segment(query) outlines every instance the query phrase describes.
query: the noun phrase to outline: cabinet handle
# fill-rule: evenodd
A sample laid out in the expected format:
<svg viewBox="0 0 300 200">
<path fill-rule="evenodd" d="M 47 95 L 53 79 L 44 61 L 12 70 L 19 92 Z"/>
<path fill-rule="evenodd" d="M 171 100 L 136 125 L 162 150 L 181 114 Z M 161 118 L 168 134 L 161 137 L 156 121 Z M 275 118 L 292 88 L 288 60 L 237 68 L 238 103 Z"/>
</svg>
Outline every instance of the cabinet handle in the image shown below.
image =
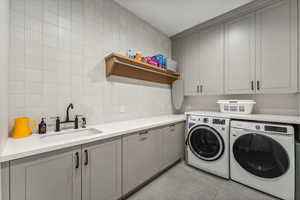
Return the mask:
<svg viewBox="0 0 300 200">
<path fill-rule="evenodd" d="M 199 85 L 197 85 L 197 93 L 199 93 Z"/>
<path fill-rule="evenodd" d="M 257 90 L 260 90 L 260 81 L 257 81 Z"/>
<path fill-rule="evenodd" d="M 204 92 L 203 91 L 203 85 L 200 85 L 200 93 Z"/>
<path fill-rule="evenodd" d="M 147 139 L 146 135 L 145 137 L 142 137 L 138 140 L 143 141 Z"/>
<path fill-rule="evenodd" d="M 140 132 L 139 135 L 143 135 L 148 134 L 148 131 L 142 131 L 144 132 Z"/>
<path fill-rule="evenodd" d="M 79 152 L 77 152 L 75 153 L 76 159 L 76 164 L 75 168 L 78 169 L 79 167 Z"/>
<path fill-rule="evenodd" d="M 146 140 L 148 136 L 147 137 L 148 131 L 142 131 L 144 132 L 140 132 L 139 135 L 140 136 L 139 140 L 142 141 Z"/>
<path fill-rule="evenodd" d="M 89 159 L 88 154 L 88 150 L 83 151 L 85 152 L 85 160 L 84 165 L 87 166 L 88 164 Z"/>
<path fill-rule="evenodd" d="M 171 124 L 173 125 L 169 125 L 170 130 L 172 133 L 175 129 L 175 124 Z"/>
<path fill-rule="evenodd" d="M 251 89 L 253 92 L 254 88 L 254 81 L 251 81 Z"/>
</svg>

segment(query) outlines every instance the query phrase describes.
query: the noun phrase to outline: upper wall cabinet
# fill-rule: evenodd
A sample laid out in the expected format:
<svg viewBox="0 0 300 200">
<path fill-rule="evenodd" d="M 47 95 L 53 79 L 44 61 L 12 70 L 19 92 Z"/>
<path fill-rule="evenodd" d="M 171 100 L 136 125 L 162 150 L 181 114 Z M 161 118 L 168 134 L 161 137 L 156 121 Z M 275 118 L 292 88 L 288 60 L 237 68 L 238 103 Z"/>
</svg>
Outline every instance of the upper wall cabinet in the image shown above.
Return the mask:
<svg viewBox="0 0 300 200">
<path fill-rule="evenodd" d="M 180 48 L 180 58 L 179 65 L 182 69 L 182 75 L 184 82 L 184 92 L 186 96 L 195 96 L 199 94 L 199 82 L 200 76 L 199 78 L 200 73 L 199 60 L 199 33 L 194 33 L 184 38 L 180 41 L 181 43 Z"/>
<path fill-rule="evenodd" d="M 297 6 L 297 0 L 284 0 L 258 11 L 254 14 L 249 15 L 226 23 L 225 28 L 225 93 L 228 94 L 279 93 L 293 93 L 297 92 Z"/>
<path fill-rule="evenodd" d="M 173 53 L 178 63 L 185 85 L 185 96 L 207 95 L 230 94 L 271 94 L 296 93 L 298 86 L 298 76 L 300 77 L 300 71 L 298 75 L 297 57 L 298 52 L 297 45 L 298 40 L 297 9 L 297 0 L 283 0 L 261 9 L 251 14 L 237 18 L 227 22 L 223 25 L 214 25 L 173 41 Z"/>
<path fill-rule="evenodd" d="M 215 95 L 223 93 L 223 52 L 224 54 L 223 48 L 224 44 L 223 29 L 223 25 L 216 25 L 204 30 L 200 32 L 199 49 L 198 61 L 200 68 L 199 93 L 203 95 Z"/>
<path fill-rule="evenodd" d="M 255 14 L 250 15 L 236 19 L 225 24 L 225 94 L 248 94 L 255 93 L 254 83 L 255 81 Z"/>
<path fill-rule="evenodd" d="M 292 93 L 297 92 L 297 0 L 285 0 L 261 10 L 256 13 L 256 85 L 257 93 Z"/>
<path fill-rule="evenodd" d="M 223 35 L 223 25 L 216 25 L 218 26 L 213 26 L 200 32 L 194 33 L 184 38 L 178 39 L 175 43 L 176 50 L 175 57 L 178 61 L 179 66 L 181 69 L 182 76 L 184 81 L 185 96 L 210 95 L 223 93 L 223 46 L 224 42 Z"/>
</svg>

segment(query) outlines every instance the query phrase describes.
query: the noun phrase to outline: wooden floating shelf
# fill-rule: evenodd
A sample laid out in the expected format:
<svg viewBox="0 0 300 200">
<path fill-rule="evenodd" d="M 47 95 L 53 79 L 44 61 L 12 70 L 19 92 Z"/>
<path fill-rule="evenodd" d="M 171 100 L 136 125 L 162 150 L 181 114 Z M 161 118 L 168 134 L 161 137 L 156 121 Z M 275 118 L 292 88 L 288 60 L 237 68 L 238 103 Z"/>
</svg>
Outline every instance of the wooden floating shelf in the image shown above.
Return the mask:
<svg viewBox="0 0 300 200">
<path fill-rule="evenodd" d="M 147 81 L 160 83 L 165 84 L 170 84 L 174 81 L 179 79 L 180 75 L 179 73 L 156 67 L 152 65 L 132 59 L 122 55 L 115 53 L 113 53 L 105 57 L 106 65 L 106 75 L 107 77 L 113 75 L 126 77 L 136 79 Z"/>
</svg>

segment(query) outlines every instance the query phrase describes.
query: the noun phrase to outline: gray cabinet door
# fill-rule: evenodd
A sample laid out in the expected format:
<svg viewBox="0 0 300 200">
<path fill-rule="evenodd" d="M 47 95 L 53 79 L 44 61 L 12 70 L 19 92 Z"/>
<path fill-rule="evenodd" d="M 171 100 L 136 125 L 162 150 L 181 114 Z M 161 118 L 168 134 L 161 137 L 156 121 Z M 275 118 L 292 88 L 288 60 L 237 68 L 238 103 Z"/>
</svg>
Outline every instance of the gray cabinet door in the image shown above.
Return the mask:
<svg viewBox="0 0 300 200">
<path fill-rule="evenodd" d="M 185 96 L 195 96 L 200 95 L 199 90 L 200 78 L 199 49 L 200 46 L 199 41 L 199 33 L 194 33 L 184 38 L 184 42 L 182 43 L 180 52 L 182 52 L 182 55 L 180 63 L 180 68 L 182 68 L 182 77 L 184 81 L 184 92 Z"/>
<path fill-rule="evenodd" d="M 163 142 L 162 147 L 163 163 L 162 165 L 163 169 L 173 164 L 181 158 L 182 158 L 184 150 L 184 123 L 180 123 L 175 125 L 171 125 L 162 129 L 162 140 Z"/>
<path fill-rule="evenodd" d="M 175 128 L 176 130 L 178 146 L 177 156 L 175 157 L 180 158 L 184 158 L 185 146 L 185 132 L 186 124 L 185 122 L 181 122 L 181 123 L 176 124 Z"/>
<path fill-rule="evenodd" d="M 293 93 L 297 92 L 297 37 L 297 0 L 285 0 L 263 9 L 257 12 L 256 17 L 257 28 L 256 31 L 256 65 L 257 93 Z"/>
<path fill-rule="evenodd" d="M 4 162 L 6 163 L 1 163 L 1 189 L 2 187 L 1 194 L 2 199 L 1 197 L 0 199 L 3 200 L 10 200 L 9 197 L 9 190 L 10 192 L 9 183 L 10 182 L 9 179 L 10 179 L 9 174 L 9 162 Z"/>
<path fill-rule="evenodd" d="M 200 91 L 202 95 L 216 95 L 223 94 L 223 82 L 224 54 L 224 42 L 223 25 L 214 25 L 200 32 L 199 52 L 197 53 L 199 54 L 194 62 L 195 63 L 199 63 L 200 68 L 200 72 L 198 72 L 200 77 Z M 196 72 L 191 72 L 194 73 Z"/>
<path fill-rule="evenodd" d="M 160 155 L 161 149 L 159 140 L 160 138 L 160 131 L 156 129 L 148 131 L 142 131 L 142 132 L 122 137 L 123 143 L 123 193 L 125 194 L 131 191 L 144 182 L 159 172 L 160 168 Z"/>
<path fill-rule="evenodd" d="M 225 24 L 225 94 L 248 94 L 255 93 L 255 17 L 254 13 L 231 21 Z"/>
<path fill-rule="evenodd" d="M 82 200 L 115 200 L 121 197 L 121 165 L 122 167 L 121 158 L 121 139 L 117 138 L 106 141 L 103 141 L 86 145 L 82 149 Z"/>
<path fill-rule="evenodd" d="M 43 154 L 31 157 L 13 161 L 11 161 L 10 182 L 10 192 L 11 200 L 81 200 L 81 169 L 80 162 L 81 156 L 80 154 L 81 150 L 79 147 L 66 150 Z"/>
</svg>

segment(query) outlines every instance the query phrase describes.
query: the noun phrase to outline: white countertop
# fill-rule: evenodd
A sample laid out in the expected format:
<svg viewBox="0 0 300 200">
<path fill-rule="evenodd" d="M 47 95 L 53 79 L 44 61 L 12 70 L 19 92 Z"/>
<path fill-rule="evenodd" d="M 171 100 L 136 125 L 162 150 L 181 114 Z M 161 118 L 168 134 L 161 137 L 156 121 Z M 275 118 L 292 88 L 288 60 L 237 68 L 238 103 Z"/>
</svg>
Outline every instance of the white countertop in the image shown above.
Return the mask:
<svg viewBox="0 0 300 200">
<path fill-rule="evenodd" d="M 185 121 L 186 117 L 185 115 L 167 115 L 161 116 L 127 121 L 115 122 L 111 123 L 92 126 L 87 128 L 93 128 L 102 131 L 102 134 L 89 135 L 82 137 L 76 137 L 76 133 L 74 133 L 74 138 L 70 138 L 63 140 L 56 140 L 54 139 L 50 142 L 47 140 L 43 140 L 40 135 L 34 134 L 29 137 L 20 139 L 16 139 L 8 138 L 7 142 L 3 151 L 0 157 L 0 162 L 4 162 L 38 154 L 61 149 L 74 146 L 79 145 L 123 135 L 143 130 L 180 122 Z M 53 138 L 56 136 L 51 136 Z"/>
<path fill-rule="evenodd" d="M 239 114 L 223 113 L 219 112 L 199 111 L 190 111 L 192 112 L 187 112 L 184 114 L 189 115 L 198 115 L 214 117 L 219 117 L 224 118 L 245 120 L 254 121 L 272 122 L 276 123 L 295 124 L 300 124 L 300 116 L 279 115 L 256 114 L 252 114 L 246 115 Z"/>
</svg>

